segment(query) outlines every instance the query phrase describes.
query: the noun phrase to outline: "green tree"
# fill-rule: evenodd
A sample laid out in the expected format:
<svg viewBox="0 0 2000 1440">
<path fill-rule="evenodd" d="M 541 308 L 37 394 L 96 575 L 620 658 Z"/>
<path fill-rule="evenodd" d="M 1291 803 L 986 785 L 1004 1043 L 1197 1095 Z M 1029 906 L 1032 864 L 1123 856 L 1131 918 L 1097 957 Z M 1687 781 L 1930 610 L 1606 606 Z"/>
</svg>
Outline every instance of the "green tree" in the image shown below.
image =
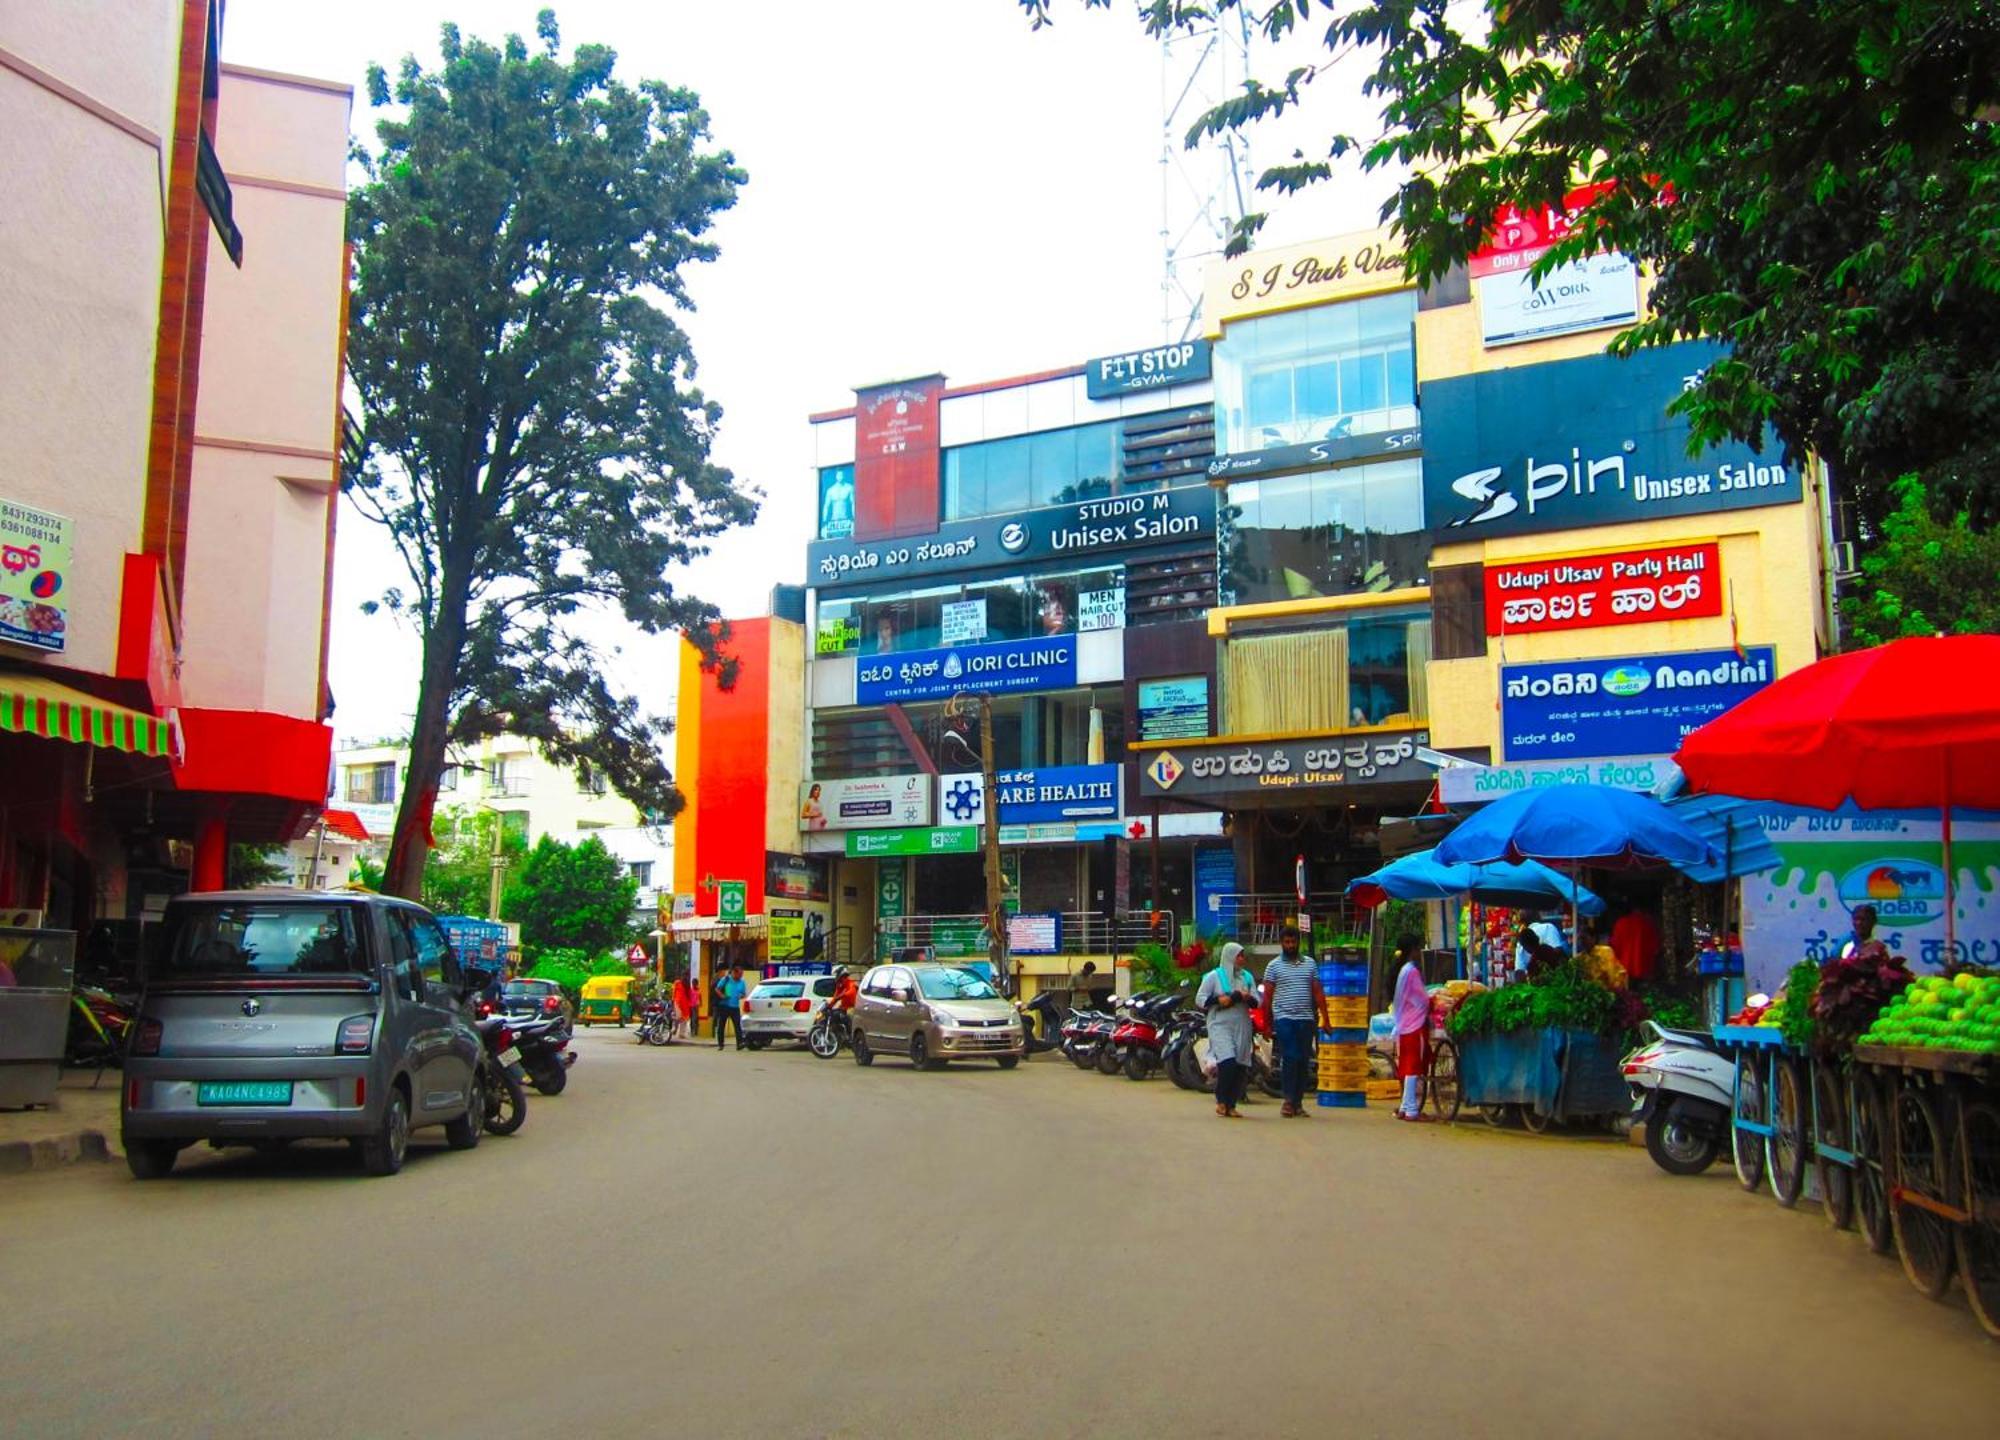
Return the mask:
<svg viewBox="0 0 2000 1440">
<path fill-rule="evenodd" d="M 230 844 L 226 864 L 226 884 L 228 888 L 239 890 L 292 882 L 291 869 L 283 862 L 284 847 L 240 844 Z"/>
<path fill-rule="evenodd" d="M 1384 213 L 1405 240 L 1408 272 L 1428 282 L 1466 261 L 1501 208 L 1559 206 L 1580 182 L 1611 182 L 1582 208 L 1572 237 L 1548 254 L 1541 271 L 1603 247 L 1629 253 L 1657 275 L 1649 318 L 1611 343 L 1618 353 L 1698 335 L 1725 339 L 1733 350 L 1678 402 L 1701 446 L 1729 436 L 1755 443 L 1768 421 L 1788 449 L 1822 455 L 1869 521 L 1889 512 L 1895 478 L 1920 471 L 1946 516 L 1964 508 L 1978 526 L 2000 519 L 2000 110 L 2000 6 L 1963 0 L 1394 0 L 1139 0 L 1138 11 L 1154 34 L 1242 9 L 1292 63 L 1284 76 L 1254 81 L 1199 120 L 1188 140 L 1301 109 L 1337 55 L 1358 50 L 1377 59 L 1364 90 L 1382 103 L 1379 134 L 1336 134 L 1260 176 L 1259 188 L 1279 195 L 1332 179 L 1343 157 L 1405 175 Z M 1039 25 L 1050 0 L 1019 0 Z M 1236 237 L 1240 249 L 1264 218 L 1252 215 Z"/>
<path fill-rule="evenodd" d="M 1896 508 L 1881 522 L 1879 537 L 1860 559 L 1862 579 L 1841 602 L 1842 632 L 1850 648 L 1884 643 L 1903 636 L 2000 632 L 2000 530 L 1976 530 L 1963 510 L 1943 522 L 1932 516 L 1924 485 L 1913 475 L 1895 483 Z"/>
<path fill-rule="evenodd" d="M 528 851 L 524 861 L 510 873 L 502 898 L 502 917 L 519 922 L 524 947 L 563 947 L 596 955 L 623 944 L 629 937 L 639 883 L 601 841 L 591 836 L 573 846 L 545 835 Z"/>
<path fill-rule="evenodd" d="M 355 263 L 347 362 L 361 406 L 344 458 L 342 487 L 361 511 L 387 528 L 410 578 L 378 602 L 415 625 L 423 650 L 406 784 L 386 866 L 385 888 L 415 897 L 423 886 L 426 823 L 448 747 L 504 732 L 531 736 L 553 760 L 590 766 L 641 808 L 669 816 L 680 805 L 659 746 L 668 726 L 605 683 L 601 655 L 573 626 L 580 610 L 614 606 L 642 630 L 686 629 L 731 680 L 714 608 L 678 590 L 669 577 L 723 529 L 753 518 L 756 501 L 708 458 L 721 411 L 694 386 L 695 356 L 675 313 L 690 308 L 682 270 L 717 254 L 703 236 L 745 181 L 729 152 L 708 150 L 708 119 L 694 93 L 653 81 L 619 82 L 609 47 L 581 45 L 564 62 L 553 13 L 541 12 L 536 50 L 516 35 L 496 47 L 443 26 L 438 70 L 406 57 L 392 83 L 378 65 L 368 73 L 378 144 L 354 155 L 366 177 L 348 201 Z"/>
<path fill-rule="evenodd" d="M 481 916 L 488 915 L 495 837 L 498 830 L 501 857 L 509 874 L 518 869 L 529 850 L 524 835 L 506 829 L 499 815 L 491 810 L 453 808 L 437 818 L 440 846 L 428 853 L 419 890 L 420 901 L 436 913 Z"/>
</svg>

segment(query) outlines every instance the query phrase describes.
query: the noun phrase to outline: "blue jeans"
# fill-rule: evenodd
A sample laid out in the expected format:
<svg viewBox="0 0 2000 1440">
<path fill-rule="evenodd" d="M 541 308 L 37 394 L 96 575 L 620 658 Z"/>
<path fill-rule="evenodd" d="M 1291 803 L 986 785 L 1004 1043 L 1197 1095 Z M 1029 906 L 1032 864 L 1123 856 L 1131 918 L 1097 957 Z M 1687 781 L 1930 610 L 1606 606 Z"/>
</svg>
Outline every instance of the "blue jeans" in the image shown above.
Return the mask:
<svg viewBox="0 0 2000 1440">
<path fill-rule="evenodd" d="M 1281 1086 L 1286 1103 L 1294 1107 L 1301 1107 L 1306 1087 L 1307 1070 L 1315 1024 L 1312 1019 L 1274 1019 L 1275 1042 L 1280 1059 Z"/>
</svg>

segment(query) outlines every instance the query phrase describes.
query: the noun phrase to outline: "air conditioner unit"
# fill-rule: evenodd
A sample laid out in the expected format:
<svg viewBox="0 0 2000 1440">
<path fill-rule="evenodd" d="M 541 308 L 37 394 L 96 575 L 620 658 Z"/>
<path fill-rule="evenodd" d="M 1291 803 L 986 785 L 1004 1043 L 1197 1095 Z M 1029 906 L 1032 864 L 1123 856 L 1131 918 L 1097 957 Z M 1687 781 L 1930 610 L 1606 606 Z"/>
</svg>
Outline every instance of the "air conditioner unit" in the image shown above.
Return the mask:
<svg viewBox="0 0 2000 1440">
<path fill-rule="evenodd" d="M 1832 547 L 1832 568 L 1836 578 L 1846 578 L 1854 576 L 1859 573 L 1853 541 L 1838 541 Z"/>
</svg>

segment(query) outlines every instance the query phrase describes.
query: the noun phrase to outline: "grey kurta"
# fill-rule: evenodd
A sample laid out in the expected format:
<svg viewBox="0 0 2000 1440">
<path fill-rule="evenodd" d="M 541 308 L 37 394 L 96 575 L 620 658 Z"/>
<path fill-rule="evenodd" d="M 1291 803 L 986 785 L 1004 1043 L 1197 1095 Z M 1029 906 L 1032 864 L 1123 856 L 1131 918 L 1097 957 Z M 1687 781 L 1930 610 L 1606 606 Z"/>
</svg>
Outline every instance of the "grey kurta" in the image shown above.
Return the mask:
<svg viewBox="0 0 2000 1440">
<path fill-rule="evenodd" d="M 1235 970 L 1232 991 L 1238 999 L 1230 1006 L 1209 1008 L 1210 1002 L 1223 993 L 1216 970 L 1212 969 L 1205 975 L 1196 995 L 1196 1005 L 1207 1012 L 1207 1034 L 1210 1057 L 1218 1063 L 1225 1060 L 1249 1061 L 1254 1036 L 1251 1009 L 1255 994 L 1254 976 L 1239 965 Z"/>
</svg>

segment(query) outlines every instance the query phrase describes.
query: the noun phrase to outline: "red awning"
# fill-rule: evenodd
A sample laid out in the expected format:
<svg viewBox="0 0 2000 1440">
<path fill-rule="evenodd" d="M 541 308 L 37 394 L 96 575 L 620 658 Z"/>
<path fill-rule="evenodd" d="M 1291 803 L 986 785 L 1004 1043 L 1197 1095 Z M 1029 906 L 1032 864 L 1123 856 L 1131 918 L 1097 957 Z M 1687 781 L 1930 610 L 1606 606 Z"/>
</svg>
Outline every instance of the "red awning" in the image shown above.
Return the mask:
<svg viewBox="0 0 2000 1440">
<path fill-rule="evenodd" d="M 361 820 L 354 811 L 339 809 L 328 809 L 323 812 L 321 819 L 327 830 L 353 840 L 365 843 L 372 838 Z"/>
</svg>

